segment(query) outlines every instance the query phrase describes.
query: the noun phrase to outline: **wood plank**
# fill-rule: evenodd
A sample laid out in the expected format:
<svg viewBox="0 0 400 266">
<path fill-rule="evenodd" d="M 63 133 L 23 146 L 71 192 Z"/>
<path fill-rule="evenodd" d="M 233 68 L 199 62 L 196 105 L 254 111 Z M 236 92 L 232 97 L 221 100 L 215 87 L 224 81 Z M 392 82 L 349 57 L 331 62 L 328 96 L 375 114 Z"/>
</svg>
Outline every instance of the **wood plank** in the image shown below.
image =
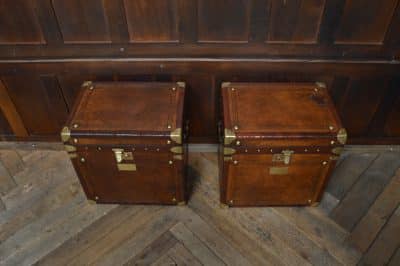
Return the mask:
<svg viewBox="0 0 400 266">
<path fill-rule="evenodd" d="M 9 173 L 8 171 L 1 161 L 0 162 L 0 195 L 4 195 L 6 194 L 17 186 L 17 185 L 15 181 Z"/>
<path fill-rule="evenodd" d="M 344 241 L 348 235 L 348 233 L 330 220 L 323 216 L 309 211 L 312 207 L 305 208 L 289 207 L 271 208 L 271 210 L 275 212 L 289 222 L 294 225 L 321 248 L 326 250 L 335 257 L 336 260 L 345 265 L 355 265 L 361 257 L 361 253 L 348 243 L 344 243 Z"/>
<path fill-rule="evenodd" d="M 331 194 L 328 192 L 324 192 L 322 196 L 321 200 L 317 208 L 322 212 L 327 215 L 338 205 L 340 201 Z"/>
<path fill-rule="evenodd" d="M 0 107 L 15 135 L 21 137 L 26 137 L 29 135 L 27 130 L 13 102 L 8 93 L 7 89 L 2 81 L 0 79 Z"/>
<path fill-rule="evenodd" d="M 360 249 L 363 253 L 367 251 L 368 248 L 378 234 L 380 230 L 384 227 L 387 220 L 399 204 L 400 202 L 400 170 L 398 170 L 396 175 L 392 179 L 385 189 L 379 196 L 370 208 L 367 213 L 360 221 L 354 229 L 349 237 L 349 241 Z"/>
<path fill-rule="evenodd" d="M 396 152 L 387 152 L 380 155 L 360 177 L 356 183 L 352 187 L 351 192 L 347 194 L 338 206 L 332 211 L 331 216 L 334 220 L 348 231 L 352 231 L 352 230 L 363 216 L 367 213 L 368 209 L 382 191 L 395 172 L 400 166 L 400 153 Z"/>
<path fill-rule="evenodd" d="M 0 160 L 8 171 L 11 176 L 13 176 L 22 171 L 25 167 L 23 162 L 21 158 L 18 153 L 14 150 L 0 150 Z"/>
<path fill-rule="evenodd" d="M 185 210 L 189 213 L 182 219 L 187 228 L 194 233 L 194 235 L 204 243 L 220 258 L 228 265 L 251 265 L 251 264 L 240 251 L 236 250 L 232 246 L 229 241 L 226 240 L 224 235 L 220 233 L 208 224 L 195 213 L 191 210 Z"/>
<path fill-rule="evenodd" d="M 70 259 L 69 264 L 72 265 L 85 265 L 90 264 L 95 262 L 97 258 L 102 257 L 107 253 L 121 246 L 121 244 L 128 239 L 138 231 L 141 227 L 147 223 L 157 215 L 160 211 L 160 207 L 156 206 L 149 207 L 143 208 L 132 217 L 128 219 L 126 219 L 120 224 L 111 230 L 105 235 L 102 238 L 98 239 L 92 243 L 90 243 L 89 247 L 84 250 Z"/>
<path fill-rule="evenodd" d="M 199 239 L 182 223 L 178 223 L 173 227 L 170 230 L 175 237 L 199 260 L 201 264 L 206 265 L 225 265 L 222 260 Z"/>
<path fill-rule="evenodd" d="M 92 262 L 96 265 L 120 265 L 125 263 L 143 251 L 144 248 L 149 245 L 158 238 L 170 228 L 177 223 L 177 208 L 173 206 L 166 207 L 155 213 L 149 220 L 142 224 L 138 223 L 134 226 L 136 227 L 125 228 L 125 231 L 129 230 L 131 232 L 126 239 L 117 246 L 109 250 L 105 255 L 97 255 L 96 261 Z"/>
<path fill-rule="evenodd" d="M 103 238 L 111 232 L 116 229 L 129 219 L 134 220 L 138 217 L 135 216 L 144 208 L 141 206 L 134 206 L 122 205 L 124 206 L 119 206 L 108 213 L 83 230 L 81 232 L 65 242 L 56 249 L 39 260 L 37 264 L 40 265 L 64 265 L 69 263 L 73 258 L 91 247 L 95 243 Z"/>
<path fill-rule="evenodd" d="M 191 252 L 184 247 L 181 243 L 177 243 L 174 247 L 169 250 L 167 254 L 169 258 L 171 258 L 176 265 L 182 265 L 199 266 L 202 264 L 193 256 Z"/>
<path fill-rule="evenodd" d="M 376 153 L 364 153 L 360 154 L 351 154 L 346 157 L 335 169 L 333 173 L 327 186 L 326 191 L 330 193 L 334 197 L 339 200 L 343 199 L 343 198 L 347 192 L 351 187 L 358 179 L 361 175 L 370 165 L 377 157 L 379 155 Z"/>
<path fill-rule="evenodd" d="M 218 225 L 218 229 L 222 230 L 220 224 L 227 225 L 231 222 L 236 229 L 231 230 L 236 234 L 230 232 L 226 234 L 232 236 L 241 232 L 255 242 L 248 247 L 251 249 L 255 246 L 262 247 L 263 251 L 257 256 L 261 256 L 260 260 L 267 264 L 278 265 L 282 264 L 291 265 L 307 265 L 309 262 L 289 247 L 272 231 L 263 231 L 252 219 L 240 212 L 234 212 L 231 210 L 225 210 L 220 208 L 219 199 L 217 174 L 218 170 L 216 163 L 217 158 L 216 154 L 206 153 L 200 154 L 192 154 L 190 160 L 190 164 L 197 170 L 202 172 L 202 176 L 196 189 L 193 196 L 194 200 L 189 203 L 189 206 L 200 212 L 201 215 L 205 215 L 204 208 L 200 211 L 201 208 L 197 206 L 196 202 L 207 202 L 211 207 L 211 215 L 203 218 L 209 221 L 213 221 L 212 217 L 217 213 L 223 216 L 220 221 L 214 223 Z M 244 239 L 236 239 L 233 243 L 246 240 Z M 242 242 L 244 247 L 249 242 Z M 198 204 L 203 207 L 207 204 Z M 203 195 L 198 196 L 199 192 Z M 243 253 L 247 252 L 244 249 Z"/>
<path fill-rule="evenodd" d="M 42 257 L 58 247 L 59 246 L 74 235 L 78 233 L 86 227 L 105 214 L 116 207 L 118 205 L 102 205 L 88 204 L 86 201 L 83 206 L 76 211 L 71 212 L 72 215 L 68 217 L 63 222 L 55 224 L 45 228 L 45 230 L 38 232 L 37 237 L 31 238 L 36 241 L 30 241 L 28 245 L 24 244 L 24 248 L 20 250 L 6 262 L 12 265 L 28 265 L 36 262 Z"/>
<path fill-rule="evenodd" d="M 400 244 L 400 205 L 389 219 L 386 226 L 382 230 L 374 242 L 365 254 L 360 263 L 362 265 L 386 265 L 389 261 L 392 256 L 396 251 Z"/>
<path fill-rule="evenodd" d="M 5 206 L 1 199 L 0 200 L 0 212 L 4 212 L 2 211 L 6 210 Z"/>
<path fill-rule="evenodd" d="M 133 258 L 126 262 L 124 265 L 149 265 L 155 262 L 174 246 L 179 242 L 168 230 L 155 240 L 141 252 Z"/>
<path fill-rule="evenodd" d="M 388 266 L 396 266 L 400 265 L 400 246 L 395 253 L 391 258 L 389 263 Z"/>
<path fill-rule="evenodd" d="M 38 219 L 57 209 L 73 200 L 73 198 L 84 195 L 80 187 L 80 183 L 76 180 L 65 180 L 62 184 L 53 190 L 50 191 L 41 197 L 33 199 L 31 204 L 22 205 L 21 208 L 15 208 L 8 210 L 0 215 L 0 225 L 2 229 L 0 232 L 0 242 L 4 241 L 19 230 Z"/>
<path fill-rule="evenodd" d="M 179 265 L 168 255 L 170 254 L 164 254 L 164 255 L 160 257 L 157 261 L 150 265 L 155 266 L 166 266 Z"/>
</svg>

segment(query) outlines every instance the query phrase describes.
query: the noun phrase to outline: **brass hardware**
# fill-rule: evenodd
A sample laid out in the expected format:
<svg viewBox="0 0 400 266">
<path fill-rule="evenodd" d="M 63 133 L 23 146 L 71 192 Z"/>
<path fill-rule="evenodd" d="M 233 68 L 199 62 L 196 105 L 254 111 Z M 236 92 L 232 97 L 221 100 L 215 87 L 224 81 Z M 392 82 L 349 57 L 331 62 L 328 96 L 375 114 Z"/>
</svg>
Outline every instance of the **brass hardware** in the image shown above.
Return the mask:
<svg viewBox="0 0 400 266">
<path fill-rule="evenodd" d="M 183 149 L 182 146 L 173 146 L 175 147 L 171 147 L 170 150 L 172 153 L 182 154 L 183 153 Z"/>
<path fill-rule="evenodd" d="M 235 149 L 227 147 L 224 147 L 224 155 L 231 155 L 235 153 L 236 152 Z"/>
<path fill-rule="evenodd" d="M 336 142 L 332 140 L 330 143 L 332 145 L 336 144 L 334 143 Z"/>
<path fill-rule="evenodd" d="M 185 206 L 186 204 L 186 202 L 185 201 L 181 201 L 177 203 L 177 206 Z"/>
<path fill-rule="evenodd" d="M 291 157 L 294 152 L 295 151 L 289 150 L 283 150 L 282 153 L 277 154 L 273 154 L 272 158 L 272 162 L 284 162 L 284 164 L 288 165 L 290 163 Z"/>
<path fill-rule="evenodd" d="M 170 160 L 168 161 L 169 165 L 172 165 L 174 163 L 172 162 L 174 161 Z"/>
<path fill-rule="evenodd" d="M 305 150 L 304 148 L 304 152 L 308 152 L 308 151 L 307 147 Z"/>
<path fill-rule="evenodd" d="M 170 129 L 173 127 L 171 125 L 167 125 L 167 128 Z"/>
<path fill-rule="evenodd" d="M 85 81 L 82 83 L 82 87 L 88 87 L 93 85 L 93 82 L 91 81 Z"/>
<path fill-rule="evenodd" d="M 239 161 L 235 160 L 232 162 L 236 165 L 239 163 L 237 162 Z"/>
<path fill-rule="evenodd" d="M 77 151 L 76 147 L 75 147 L 71 145 L 64 145 L 65 150 L 68 152 L 76 152 Z"/>
<path fill-rule="evenodd" d="M 133 153 L 131 152 L 124 151 L 124 149 L 116 148 L 112 149 L 112 150 L 114 153 L 115 158 L 117 163 L 121 163 L 124 160 L 133 160 Z"/>
<path fill-rule="evenodd" d="M 309 199 L 306 201 L 310 204 L 312 201 L 313 200 Z"/>
<path fill-rule="evenodd" d="M 180 155 L 173 155 L 173 159 L 176 160 L 183 160 L 183 156 L 179 154 Z"/>
<path fill-rule="evenodd" d="M 71 133 L 69 128 L 68 127 L 64 127 L 61 132 L 60 134 L 62 142 L 66 142 L 70 139 Z"/>
<path fill-rule="evenodd" d="M 169 140 L 167 140 L 167 144 L 171 144 L 171 141 Z"/>
<path fill-rule="evenodd" d="M 182 81 L 178 81 L 177 83 L 176 81 L 177 86 L 181 88 L 185 88 L 186 84 L 186 83 Z"/>
<path fill-rule="evenodd" d="M 224 161 L 227 162 L 232 160 L 232 157 L 224 157 Z"/>
<path fill-rule="evenodd" d="M 340 155 L 343 149 L 342 147 L 336 147 L 332 149 L 332 153 L 338 155 Z"/>
<path fill-rule="evenodd" d="M 156 151 L 159 152 L 161 150 L 158 148 L 156 148 Z"/>
<path fill-rule="evenodd" d="M 238 145 L 239 147 L 241 143 L 238 139 L 236 142 L 237 147 Z"/>
<path fill-rule="evenodd" d="M 231 83 L 232 82 L 222 82 L 221 86 L 222 88 L 229 87 L 230 87 Z"/>
<path fill-rule="evenodd" d="M 95 196 L 95 199 L 96 201 L 100 199 L 99 198 L 98 196 Z"/>
<path fill-rule="evenodd" d="M 270 167 L 269 172 L 270 175 L 287 175 L 289 171 L 289 167 Z"/>
<path fill-rule="evenodd" d="M 182 130 L 181 128 L 177 128 L 170 133 L 170 137 L 175 143 L 180 144 L 182 143 Z"/>
<path fill-rule="evenodd" d="M 331 161 L 336 160 L 340 159 L 339 158 L 339 156 L 330 156 L 330 158 L 329 158 Z"/>
<path fill-rule="evenodd" d="M 327 164 L 327 161 L 323 161 L 322 164 L 325 165 Z"/>
<path fill-rule="evenodd" d="M 136 165 L 137 164 L 131 163 L 117 163 L 117 167 L 119 171 L 135 171 L 137 170 Z"/>
<path fill-rule="evenodd" d="M 173 86 L 172 91 L 176 91 L 176 87 L 174 87 Z"/>
<path fill-rule="evenodd" d="M 234 91 L 235 91 L 235 88 L 232 87 L 231 90 Z"/>
<path fill-rule="evenodd" d="M 318 86 L 320 88 L 327 88 L 326 84 L 323 82 L 317 82 L 315 83 L 317 87 Z"/>
<path fill-rule="evenodd" d="M 235 134 L 234 133 L 234 132 L 229 129 L 225 128 L 224 131 L 224 144 L 227 145 L 231 144 L 236 138 Z"/>
<path fill-rule="evenodd" d="M 233 205 L 234 202 L 232 201 L 234 200 L 230 200 L 229 203 L 231 205 Z"/>
<path fill-rule="evenodd" d="M 103 149 L 99 146 L 98 148 L 97 146 L 97 150 L 100 151 Z"/>
<path fill-rule="evenodd" d="M 73 128 L 78 128 L 79 126 L 79 124 L 75 123 L 73 124 Z"/>
<path fill-rule="evenodd" d="M 346 143 L 347 139 L 347 133 L 346 129 L 342 128 L 338 131 L 337 138 L 338 142 L 344 145 Z"/>
<path fill-rule="evenodd" d="M 73 159 L 77 158 L 77 153 L 70 153 L 68 154 L 71 159 Z"/>
<path fill-rule="evenodd" d="M 74 138 L 73 141 L 74 143 L 78 143 L 78 139 L 76 138 Z"/>
<path fill-rule="evenodd" d="M 259 149 L 257 149 L 257 152 L 260 153 L 262 151 Z"/>
<path fill-rule="evenodd" d="M 172 199 L 172 202 L 176 202 L 176 198 L 174 196 Z"/>
<path fill-rule="evenodd" d="M 238 130 L 239 128 L 236 124 L 234 127 L 234 130 Z"/>
<path fill-rule="evenodd" d="M 329 130 L 332 130 L 330 131 L 334 130 L 334 127 L 333 126 L 329 126 Z"/>
<path fill-rule="evenodd" d="M 85 162 L 85 158 L 83 157 L 82 156 L 80 160 L 83 164 Z"/>
<path fill-rule="evenodd" d="M 319 202 L 315 202 L 310 205 L 312 207 L 317 207 L 319 204 Z"/>
</svg>

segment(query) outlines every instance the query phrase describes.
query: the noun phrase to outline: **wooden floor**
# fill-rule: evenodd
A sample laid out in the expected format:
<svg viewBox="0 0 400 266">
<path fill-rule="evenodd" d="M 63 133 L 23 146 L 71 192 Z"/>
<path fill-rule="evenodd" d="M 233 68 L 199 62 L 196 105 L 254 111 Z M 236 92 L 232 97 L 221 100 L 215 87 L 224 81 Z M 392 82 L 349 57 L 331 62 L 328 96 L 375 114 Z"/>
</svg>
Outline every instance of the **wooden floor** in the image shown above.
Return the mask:
<svg viewBox="0 0 400 266">
<path fill-rule="evenodd" d="M 86 265 L 90 264 L 101 265 L 264 265 L 400 265 L 400 155 L 399 151 L 383 151 L 379 149 L 352 149 L 343 155 L 328 186 L 322 202 L 318 207 L 234 208 L 226 209 L 220 207 L 218 199 L 218 184 L 216 155 L 212 153 L 190 153 L 190 177 L 194 182 L 194 190 L 189 205 L 180 207 L 101 205 L 90 204 L 86 199 L 66 154 L 47 144 L 47 149 L 27 148 L 22 145 L 4 145 L 0 151 L 0 265 Z"/>
</svg>

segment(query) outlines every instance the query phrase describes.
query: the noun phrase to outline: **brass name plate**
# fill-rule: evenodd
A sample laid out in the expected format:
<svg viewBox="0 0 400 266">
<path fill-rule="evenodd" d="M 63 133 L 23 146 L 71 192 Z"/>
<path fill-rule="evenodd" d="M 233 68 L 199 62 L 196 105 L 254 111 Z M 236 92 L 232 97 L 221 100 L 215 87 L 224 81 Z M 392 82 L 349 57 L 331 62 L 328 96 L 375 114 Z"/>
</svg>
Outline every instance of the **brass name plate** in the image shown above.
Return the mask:
<svg viewBox="0 0 400 266">
<path fill-rule="evenodd" d="M 129 163 L 119 163 L 118 165 L 117 163 L 118 170 L 121 171 L 135 171 L 137 170 L 136 165 L 137 164 Z"/>
<path fill-rule="evenodd" d="M 270 167 L 269 172 L 270 175 L 287 175 L 289 171 L 289 167 Z"/>
</svg>

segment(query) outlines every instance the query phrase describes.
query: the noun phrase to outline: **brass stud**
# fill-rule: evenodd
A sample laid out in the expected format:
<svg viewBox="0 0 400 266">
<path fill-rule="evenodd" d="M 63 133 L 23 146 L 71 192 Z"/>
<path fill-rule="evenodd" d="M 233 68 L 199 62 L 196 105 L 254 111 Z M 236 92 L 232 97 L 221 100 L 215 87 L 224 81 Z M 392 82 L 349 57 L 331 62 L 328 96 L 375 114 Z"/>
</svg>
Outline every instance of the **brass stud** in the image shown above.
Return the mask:
<svg viewBox="0 0 400 266">
<path fill-rule="evenodd" d="M 78 128 L 79 126 L 79 124 L 75 123 L 74 125 L 73 123 L 73 128 Z"/>
<path fill-rule="evenodd" d="M 261 150 L 259 149 L 257 149 L 258 154 Z"/>
<path fill-rule="evenodd" d="M 174 87 L 173 86 L 172 91 L 176 91 L 176 87 Z"/>
<path fill-rule="evenodd" d="M 145 146 L 144 151 L 148 151 L 148 148 L 146 147 Z"/>
<path fill-rule="evenodd" d="M 320 149 L 318 147 L 316 151 L 319 152 L 320 152 Z"/>
<path fill-rule="evenodd" d="M 247 149 L 244 150 L 246 154 L 248 151 Z"/>
<path fill-rule="evenodd" d="M 330 131 L 334 130 L 334 127 L 333 126 L 329 126 L 329 130 L 332 130 Z"/>
<path fill-rule="evenodd" d="M 171 144 L 171 141 L 169 140 L 167 140 L 167 144 Z"/>
<path fill-rule="evenodd" d="M 171 160 L 170 159 L 168 163 L 171 165 L 173 164 L 173 161 Z"/>
<path fill-rule="evenodd" d="M 167 128 L 170 129 L 173 127 L 171 125 L 167 125 Z"/>
<path fill-rule="evenodd" d="M 83 157 L 82 156 L 80 160 L 83 164 L 85 162 L 85 158 Z"/>
<path fill-rule="evenodd" d="M 328 163 L 325 161 L 323 161 L 322 164 L 325 165 Z"/>
<path fill-rule="evenodd" d="M 103 149 L 99 146 L 98 148 L 97 146 L 97 150 L 100 151 Z"/>
<path fill-rule="evenodd" d="M 99 198 L 98 196 L 95 196 L 95 199 L 96 201 L 100 199 Z"/>
<path fill-rule="evenodd" d="M 233 204 L 233 200 L 230 200 L 229 203 L 230 204 L 232 205 Z"/>
<path fill-rule="evenodd" d="M 156 148 L 156 151 L 159 152 L 161 150 L 158 148 Z"/>
<path fill-rule="evenodd" d="M 305 152 L 309 152 L 308 151 L 307 147 L 306 149 L 304 149 Z"/>
<path fill-rule="evenodd" d="M 239 128 L 236 124 L 234 127 L 234 130 L 238 130 Z"/>
<path fill-rule="evenodd" d="M 232 162 L 236 165 L 239 163 L 237 162 L 239 161 L 235 160 Z"/>
<path fill-rule="evenodd" d="M 172 199 L 172 203 L 173 201 L 175 203 L 177 201 L 175 197 L 173 197 Z"/>
<path fill-rule="evenodd" d="M 78 143 L 78 139 L 74 138 L 73 141 L 74 143 Z"/>
<path fill-rule="evenodd" d="M 332 144 L 330 145 L 334 145 L 335 143 L 336 142 L 332 140 L 330 143 Z"/>
<path fill-rule="evenodd" d="M 311 198 L 310 200 L 309 198 L 307 202 L 310 204 L 312 202 Z"/>
<path fill-rule="evenodd" d="M 236 145 L 238 146 L 242 143 L 239 141 L 240 140 L 236 141 Z"/>
<path fill-rule="evenodd" d="M 270 149 L 271 154 L 273 151 L 273 149 Z"/>
<path fill-rule="evenodd" d="M 94 86 L 93 85 L 89 87 L 89 90 L 93 90 L 94 88 Z"/>
<path fill-rule="evenodd" d="M 235 91 L 235 88 L 232 87 L 231 90 L 234 91 Z"/>
</svg>

